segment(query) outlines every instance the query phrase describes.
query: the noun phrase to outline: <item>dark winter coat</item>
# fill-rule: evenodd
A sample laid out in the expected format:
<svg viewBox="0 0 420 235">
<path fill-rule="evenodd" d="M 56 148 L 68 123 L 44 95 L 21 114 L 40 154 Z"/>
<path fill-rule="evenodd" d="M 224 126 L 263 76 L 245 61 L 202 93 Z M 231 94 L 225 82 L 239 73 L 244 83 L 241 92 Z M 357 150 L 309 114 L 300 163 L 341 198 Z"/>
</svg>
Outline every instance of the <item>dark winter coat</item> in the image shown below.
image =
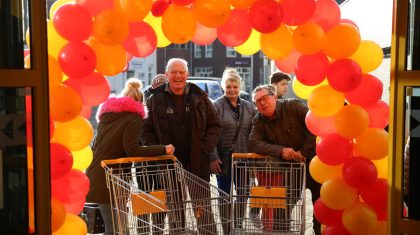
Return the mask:
<svg viewBox="0 0 420 235">
<path fill-rule="evenodd" d="M 109 203 L 109 193 L 106 185 L 105 172 L 99 163 L 103 160 L 135 156 L 156 156 L 165 154 L 165 146 L 161 145 L 148 147 L 140 146 L 140 139 L 142 131 L 143 119 L 145 115 L 144 107 L 141 103 L 136 101 L 129 97 L 113 97 L 104 102 L 99 109 L 97 115 L 98 121 L 97 134 L 94 140 L 92 148 L 93 152 L 93 160 L 86 173 L 90 180 L 90 189 L 86 201 L 98 203 Z"/>
<path fill-rule="evenodd" d="M 209 155 L 214 149 L 219 139 L 221 131 L 221 122 L 216 110 L 205 92 L 200 89 L 197 85 L 188 82 L 184 93 L 190 95 L 190 101 L 192 116 L 192 135 L 190 163 L 192 173 L 199 176 L 204 179 L 209 179 L 210 174 Z M 154 94 L 147 99 L 147 106 L 149 111 L 149 115 L 144 124 L 144 129 L 142 139 L 143 143 L 147 145 L 158 144 L 171 144 L 171 138 L 177 138 L 169 135 L 169 124 L 165 100 L 165 96 L 173 95 L 169 88 L 169 84 L 167 83 L 158 88 L 160 91 Z M 176 157 L 176 148 L 175 155 Z"/>
</svg>

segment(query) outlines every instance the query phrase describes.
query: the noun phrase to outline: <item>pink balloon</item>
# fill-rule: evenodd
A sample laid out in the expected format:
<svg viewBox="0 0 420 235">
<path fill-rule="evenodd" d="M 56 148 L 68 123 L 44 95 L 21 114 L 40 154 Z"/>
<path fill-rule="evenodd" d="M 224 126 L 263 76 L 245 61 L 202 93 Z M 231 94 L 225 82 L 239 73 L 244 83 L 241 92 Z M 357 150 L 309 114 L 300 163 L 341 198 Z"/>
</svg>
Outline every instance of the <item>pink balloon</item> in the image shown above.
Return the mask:
<svg viewBox="0 0 420 235">
<path fill-rule="evenodd" d="M 378 178 L 370 187 L 360 189 L 360 194 L 363 200 L 376 211 L 378 216 L 378 220 L 385 220 L 386 218 L 387 213 L 388 193 L 388 185 L 387 180 L 382 178 Z"/>
<path fill-rule="evenodd" d="M 88 10 L 92 16 L 96 16 L 99 13 L 105 10 L 109 10 L 114 8 L 114 1 L 112 0 L 76 0 L 76 3 L 82 6 Z"/>
<path fill-rule="evenodd" d="M 355 22 L 349 19 L 340 19 L 339 23 L 345 23 L 350 24 L 356 27 L 359 32 L 359 28 Z"/>
<path fill-rule="evenodd" d="M 322 202 L 321 198 L 318 198 L 313 206 L 314 208 L 314 215 L 319 222 L 323 224 L 331 226 L 335 225 L 339 225 L 342 224 L 341 219 L 341 215 L 342 217 L 343 210 L 334 210 L 328 207 Z"/>
<path fill-rule="evenodd" d="M 109 96 L 111 88 L 109 83 L 107 79 L 99 73 L 95 72 L 88 76 L 83 79 L 70 78 L 63 83 L 71 87 L 77 91 L 81 95 L 83 105 L 88 106 L 96 106 L 100 104 L 106 100 Z"/>
<path fill-rule="evenodd" d="M 74 203 L 78 201 L 86 196 L 89 190 L 90 184 L 89 180 L 85 174 L 81 171 L 72 169 L 69 173 L 58 179 L 51 180 L 51 192 L 52 196 L 58 199 L 64 203 Z"/>
<path fill-rule="evenodd" d="M 319 159 L 326 164 L 333 165 L 339 165 L 343 163 L 349 159 L 352 155 L 353 148 L 351 141 L 342 137 L 338 134 L 329 134 L 328 136 L 322 137 L 316 146 L 316 153 Z"/>
<path fill-rule="evenodd" d="M 275 60 L 275 64 L 277 68 L 281 71 L 285 73 L 294 73 L 294 68 L 296 63 L 298 59 L 301 55 L 296 49 L 293 49 L 289 55 L 283 59 Z"/>
<path fill-rule="evenodd" d="M 82 42 L 70 42 L 63 47 L 59 53 L 58 61 L 63 72 L 70 77 L 81 78 L 87 76 L 95 70 L 96 64 L 96 55 L 91 47 Z"/>
<path fill-rule="evenodd" d="M 308 21 L 314 15 L 316 7 L 315 0 L 284 0 L 280 3 L 283 9 L 284 16 L 283 17 L 283 22 L 288 25 L 292 26 L 296 26 L 304 23 Z"/>
<path fill-rule="evenodd" d="M 209 45 L 213 43 L 213 42 L 217 37 L 217 29 L 215 28 L 211 28 L 204 26 L 197 22 L 197 26 L 195 34 L 191 40 L 193 42 L 199 45 L 205 46 L 203 45 Z"/>
<path fill-rule="evenodd" d="M 252 31 L 251 21 L 248 14 L 246 10 L 238 9 L 233 9 L 230 14 L 229 17 L 225 23 L 217 28 L 217 36 L 219 40 L 223 45 L 233 47 L 238 46 L 244 43 L 249 37 Z"/>
<path fill-rule="evenodd" d="M 379 100 L 379 101 L 372 105 L 368 106 L 365 108 L 368 113 L 370 121 L 370 128 L 376 127 L 377 128 L 383 129 L 384 128 L 388 125 L 389 121 L 389 105 L 385 102 L 383 100 Z"/>
<path fill-rule="evenodd" d="M 366 107 L 374 104 L 379 101 L 382 95 L 383 88 L 383 84 L 379 79 L 374 76 L 370 74 L 363 74 L 362 79 L 360 85 L 353 90 L 345 93 L 346 100 L 352 104 L 357 104 L 361 106 Z"/>
<path fill-rule="evenodd" d="M 73 164 L 73 157 L 71 151 L 69 150 L 64 146 L 60 144 L 56 143 L 51 143 L 50 146 L 50 160 L 51 178 L 53 179 L 57 179 L 62 177 L 68 173 L 72 168 Z"/>
<path fill-rule="evenodd" d="M 282 22 L 283 18 L 283 13 L 282 6 L 274 0 L 258 0 L 254 2 L 249 10 L 249 15 L 251 20 L 251 24 L 254 29 L 262 33 L 270 33 L 275 31 L 279 27 Z M 238 27 L 239 25 L 235 26 Z"/>
<path fill-rule="evenodd" d="M 365 188 L 369 187 L 374 184 L 377 179 L 378 173 L 376 167 L 372 161 L 366 158 L 362 157 L 354 157 L 347 160 L 344 164 L 342 169 L 342 173 L 344 181 L 351 186 L 358 189 Z"/>
<path fill-rule="evenodd" d="M 337 133 L 336 132 L 336 130 L 334 122 L 335 122 L 335 116 L 323 117 L 319 117 L 314 114 L 310 111 L 308 111 L 305 120 L 307 127 L 311 133 L 317 136 L 323 137 L 329 134 Z"/>
<path fill-rule="evenodd" d="M 157 44 L 157 38 L 156 34 L 154 30 L 148 23 L 141 21 L 135 22 L 129 24 L 130 30 L 129 28 L 129 33 L 126 40 L 124 41 L 123 45 L 128 52 L 133 55 L 137 57 L 147 57 L 155 51 Z"/>
<path fill-rule="evenodd" d="M 161 17 L 169 6 L 170 4 L 168 0 L 158 0 L 153 3 L 151 11 L 153 16 L 157 17 Z"/>
<path fill-rule="evenodd" d="M 341 17 L 341 14 L 339 6 L 335 0 L 320 0 L 316 1 L 316 9 L 314 14 L 311 20 L 315 22 L 323 28 L 325 32 L 326 32 L 339 22 Z"/>
<path fill-rule="evenodd" d="M 346 59 L 339 59 L 332 63 L 329 67 L 327 71 L 327 78 L 330 86 L 334 88 L 335 90 L 343 92 L 348 92 L 353 90 L 359 86 L 361 82 L 362 78 L 362 72 L 360 66 L 354 61 L 350 59 L 344 58 Z"/>
<path fill-rule="evenodd" d="M 92 16 L 87 9 L 79 5 L 75 4 L 65 4 L 58 8 L 53 18 L 53 23 L 56 30 L 62 37 L 70 41 L 82 41 L 88 39 L 92 32 L 93 25 Z"/>
<path fill-rule="evenodd" d="M 82 111 L 80 115 L 85 118 L 89 120 L 92 112 L 92 107 L 90 106 L 83 105 Z"/>
<path fill-rule="evenodd" d="M 325 53 L 321 52 L 311 55 L 302 55 L 297 61 L 294 71 L 297 79 L 303 84 L 308 86 L 312 86 L 317 85 L 322 82 L 325 78 L 329 67 L 329 62 L 328 58 Z"/>
</svg>

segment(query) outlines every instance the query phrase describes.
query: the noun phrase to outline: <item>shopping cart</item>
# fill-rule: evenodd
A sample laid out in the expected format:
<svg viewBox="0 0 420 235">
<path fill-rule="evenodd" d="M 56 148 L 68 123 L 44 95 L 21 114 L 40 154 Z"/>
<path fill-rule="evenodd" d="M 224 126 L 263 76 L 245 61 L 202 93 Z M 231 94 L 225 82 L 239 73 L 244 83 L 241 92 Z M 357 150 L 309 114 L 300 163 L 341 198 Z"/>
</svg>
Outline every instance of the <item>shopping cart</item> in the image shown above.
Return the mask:
<svg viewBox="0 0 420 235">
<path fill-rule="evenodd" d="M 231 193 L 231 201 L 234 207 L 231 211 L 232 225 L 232 234 L 255 234 L 259 233 L 270 234 L 305 234 L 305 163 L 282 162 L 275 158 L 251 153 L 234 153 L 232 156 L 232 189 L 235 188 Z M 251 216 L 253 213 L 259 213 L 257 218 Z"/>
<path fill-rule="evenodd" d="M 174 156 L 166 155 L 158 157 L 136 157 L 102 161 L 101 165 L 105 169 L 107 182 L 110 194 L 115 234 L 197 234 L 214 235 L 223 234 L 222 226 L 227 226 L 230 220 L 222 215 L 230 214 L 220 210 L 229 210 L 230 196 L 204 180 L 183 169 L 181 165 Z"/>
</svg>

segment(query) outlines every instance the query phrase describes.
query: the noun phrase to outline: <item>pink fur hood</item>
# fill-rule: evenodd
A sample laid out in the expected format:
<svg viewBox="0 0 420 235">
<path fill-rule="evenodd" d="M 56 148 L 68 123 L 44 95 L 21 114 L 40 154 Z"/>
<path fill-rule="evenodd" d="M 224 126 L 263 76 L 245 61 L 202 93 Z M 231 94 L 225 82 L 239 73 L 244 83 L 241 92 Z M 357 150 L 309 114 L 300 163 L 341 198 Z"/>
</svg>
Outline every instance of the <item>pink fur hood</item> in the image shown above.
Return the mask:
<svg viewBox="0 0 420 235">
<path fill-rule="evenodd" d="M 99 123 L 101 119 L 101 115 L 105 113 L 117 113 L 128 112 L 137 113 L 140 117 L 145 118 L 146 114 L 144 105 L 141 103 L 136 101 L 129 97 L 111 97 L 99 106 L 98 110 L 96 114 L 96 119 L 98 123 Z"/>
</svg>

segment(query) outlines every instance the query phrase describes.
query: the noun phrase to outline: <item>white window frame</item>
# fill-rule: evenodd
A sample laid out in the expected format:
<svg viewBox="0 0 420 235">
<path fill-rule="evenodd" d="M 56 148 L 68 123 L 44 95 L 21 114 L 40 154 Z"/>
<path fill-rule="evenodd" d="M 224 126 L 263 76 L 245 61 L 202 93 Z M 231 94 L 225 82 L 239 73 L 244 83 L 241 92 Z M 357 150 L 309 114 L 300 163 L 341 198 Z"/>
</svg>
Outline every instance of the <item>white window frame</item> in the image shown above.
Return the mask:
<svg viewBox="0 0 420 235">
<path fill-rule="evenodd" d="M 195 44 L 194 47 L 194 58 L 201 58 L 202 56 L 202 50 L 200 45 Z"/>
<path fill-rule="evenodd" d="M 213 58 L 213 46 L 211 43 L 210 45 L 206 45 L 205 48 L 205 58 Z"/>
<path fill-rule="evenodd" d="M 234 49 L 233 47 L 226 47 L 226 57 L 229 58 L 236 58 L 237 54 L 237 53 Z"/>
<path fill-rule="evenodd" d="M 238 67 L 236 68 L 238 73 L 241 77 L 242 78 L 242 82 L 243 86 L 242 89 L 247 92 L 249 93 L 253 92 L 251 90 L 252 85 L 251 74 L 251 67 Z"/>
<path fill-rule="evenodd" d="M 195 67 L 194 70 L 194 76 L 199 77 L 211 77 L 213 73 L 213 68 L 211 67 Z"/>
</svg>

